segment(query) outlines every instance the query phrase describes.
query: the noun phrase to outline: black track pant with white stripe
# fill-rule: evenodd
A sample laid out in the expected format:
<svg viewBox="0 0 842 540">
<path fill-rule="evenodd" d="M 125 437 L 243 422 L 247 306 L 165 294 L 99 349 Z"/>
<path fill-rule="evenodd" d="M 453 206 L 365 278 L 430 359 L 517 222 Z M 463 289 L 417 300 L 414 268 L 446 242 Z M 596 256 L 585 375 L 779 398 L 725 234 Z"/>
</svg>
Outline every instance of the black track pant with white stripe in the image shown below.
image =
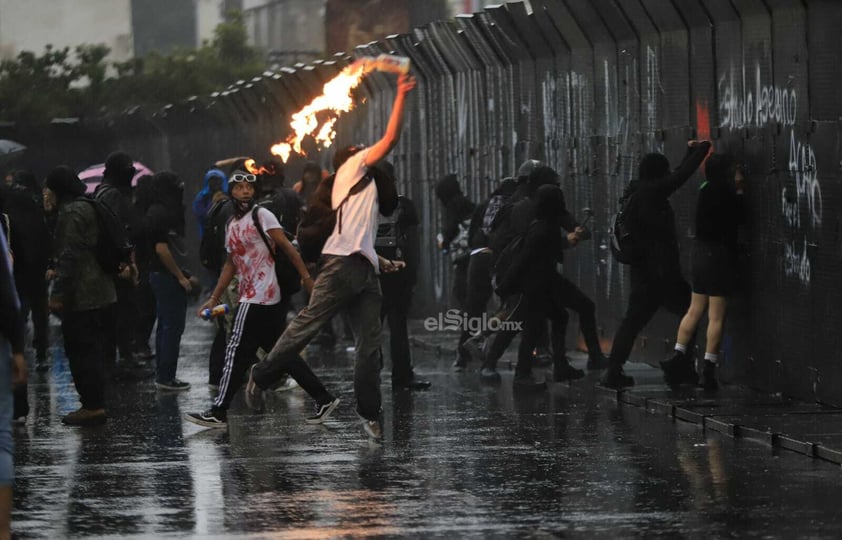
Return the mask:
<svg viewBox="0 0 842 540">
<path fill-rule="evenodd" d="M 234 396 L 242 384 L 249 366 L 257 362 L 256 353 L 259 347 L 269 352 L 285 328 L 285 307 L 282 302 L 274 305 L 265 305 L 240 303 L 236 309 L 225 353 L 225 362 L 222 376 L 219 383 L 219 392 L 213 403 L 213 411 L 227 411 Z"/>
</svg>

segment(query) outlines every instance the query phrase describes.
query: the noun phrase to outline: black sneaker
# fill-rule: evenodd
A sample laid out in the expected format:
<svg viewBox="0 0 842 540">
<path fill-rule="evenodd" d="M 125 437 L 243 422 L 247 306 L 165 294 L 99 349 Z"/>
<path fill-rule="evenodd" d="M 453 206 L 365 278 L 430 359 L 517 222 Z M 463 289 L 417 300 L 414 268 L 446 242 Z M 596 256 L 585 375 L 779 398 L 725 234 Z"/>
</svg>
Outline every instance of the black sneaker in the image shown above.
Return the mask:
<svg viewBox="0 0 842 540">
<path fill-rule="evenodd" d="M 338 405 L 340 401 L 337 397 L 324 404 L 317 405 L 315 414 L 305 419 L 305 423 L 313 425 L 323 423 Z"/>
<path fill-rule="evenodd" d="M 227 415 L 221 411 L 214 414 L 213 409 L 210 409 L 200 413 L 189 413 L 185 414 L 184 419 L 198 425 L 211 428 L 227 428 Z"/>
<path fill-rule="evenodd" d="M 588 371 L 602 370 L 609 367 L 609 363 L 607 358 L 601 352 L 589 357 L 586 367 Z"/>
<path fill-rule="evenodd" d="M 716 375 L 716 363 L 705 360 L 704 364 L 702 378 L 703 380 L 702 384 L 704 392 L 717 392 L 719 388 L 718 381 Z"/>
<path fill-rule="evenodd" d="M 546 349 L 535 349 L 533 352 L 534 365 L 540 367 L 547 367 L 552 365 L 553 360 L 553 356 L 551 352 Z"/>
<path fill-rule="evenodd" d="M 553 372 L 553 382 L 563 382 L 575 380 L 583 378 L 585 374 L 583 370 L 575 368 L 568 363 L 555 366 Z"/>
<path fill-rule="evenodd" d="M 623 390 L 624 388 L 634 386 L 634 379 L 630 376 L 626 375 L 621 367 L 610 366 L 606 372 L 600 380 L 600 384 L 605 387 L 616 390 Z"/>
<path fill-rule="evenodd" d="M 696 385 L 698 382 L 698 376 L 693 365 L 693 360 L 684 353 L 676 350 L 673 355 L 668 359 L 660 362 L 660 366 L 664 374 L 664 379 L 667 384 L 671 386 L 688 385 Z"/>
<path fill-rule="evenodd" d="M 532 372 L 521 375 L 516 374 L 513 380 L 513 389 L 519 391 L 540 391 L 546 389 L 546 379 L 543 377 Z"/>
<path fill-rule="evenodd" d="M 173 380 L 165 382 L 155 382 L 156 387 L 160 390 L 171 391 L 186 391 L 190 389 L 190 384 L 186 382 L 177 379 L 173 379 Z"/>
<path fill-rule="evenodd" d="M 426 380 L 418 379 L 414 377 L 408 381 L 392 381 L 392 390 L 428 390 L 431 386 L 431 382 Z"/>
</svg>

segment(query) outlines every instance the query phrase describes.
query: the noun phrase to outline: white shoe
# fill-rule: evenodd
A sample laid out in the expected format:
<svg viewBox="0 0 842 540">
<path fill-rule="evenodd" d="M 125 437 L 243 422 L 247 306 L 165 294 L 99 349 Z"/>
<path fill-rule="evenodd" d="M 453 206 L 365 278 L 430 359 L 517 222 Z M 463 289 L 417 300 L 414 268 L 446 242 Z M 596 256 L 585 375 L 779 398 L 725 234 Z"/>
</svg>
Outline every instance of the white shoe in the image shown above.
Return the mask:
<svg viewBox="0 0 842 540">
<path fill-rule="evenodd" d="M 284 381 L 277 386 L 274 390 L 275 392 L 280 393 L 289 391 L 299 387 L 299 384 L 291 377 L 287 376 Z"/>
</svg>

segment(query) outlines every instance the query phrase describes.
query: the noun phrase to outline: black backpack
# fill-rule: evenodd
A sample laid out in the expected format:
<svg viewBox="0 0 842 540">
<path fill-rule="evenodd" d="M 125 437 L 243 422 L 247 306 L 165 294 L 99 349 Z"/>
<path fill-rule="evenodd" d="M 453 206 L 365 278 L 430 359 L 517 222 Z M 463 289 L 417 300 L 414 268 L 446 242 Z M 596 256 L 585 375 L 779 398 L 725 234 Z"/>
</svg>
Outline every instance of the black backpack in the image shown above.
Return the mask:
<svg viewBox="0 0 842 540">
<path fill-rule="evenodd" d="M 381 218 L 378 225 L 377 235 L 375 241 L 375 249 L 377 253 L 387 259 L 405 261 L 408 254 L 408 232 L 403 224 L 403 215 L 405 211 L 400 203 L 398 207 L 390 216 Z"/>
<path fill-rule="evenodd" d="M 224 264 L 226 255 L 224 246 L 225 238 L 225 233 L 227 222 L 222 222 L 218 217 L 225 204 L 229 203 L 230 199 L 222 199 L 213 204 L 206 214 L 204 226 L 204 233 L 200 242 L 199 251 L 199 258 L 202 265 L 206 268 L 215 272 L 219 272 Z"/>
<path fill-rule="evenodd" d="M 619 199 L 619 208 L 610 221 L 609 236 L 611 250 L 616 260 L 623 264 L 631 264 L 639 261 L 642 257 L 641 249 L 635 235 L 633 223 L 633 216 L 636 192 L 633 191 Z"/>
<path fill-rule="evenodd" d="M 121 266 L 131 264 L 131 254 L 133 247 L 129 240 L 126 228 L 111 209 L 100 201 L 88 196 L 83 196 L 78 199 L 91 204 L 95 211 L 99 233 L 95 251 L 97 261 L 105 273 L 117 275 Z"/>
<path fill-rule="evenodd" d="M 258 216 L 259 208 L 265 208 L 258 205 L 251 211 L 254 224 L 257 230 L 265 244 L 274 257 L 276 277 L 282 294 L 291 295 L 296 293 L 301 290 L 301 279 L 300 274 L 286 254 L 271 242 L 270 239 L 263 229 Z"/>
<path fill-rule="evenodd" d="M 334 210 L 331 204 L 331 196 L 335 178 L 335 174 L 321 180 L 310 200 L 308 208 L 303 212 L 298 228 L 296 237 L 302 257 L 305 262 L 317 262 L 320 256 L 325 243 L 337 224 L 337 216 L 339 216 L 339 230 L 341 234 L 341 209 L 351 196 L 363 190 L 373 179 L 372 175 L 367 173 L 355 184 L 351 188 L 346 196 Z"/>
</svg>

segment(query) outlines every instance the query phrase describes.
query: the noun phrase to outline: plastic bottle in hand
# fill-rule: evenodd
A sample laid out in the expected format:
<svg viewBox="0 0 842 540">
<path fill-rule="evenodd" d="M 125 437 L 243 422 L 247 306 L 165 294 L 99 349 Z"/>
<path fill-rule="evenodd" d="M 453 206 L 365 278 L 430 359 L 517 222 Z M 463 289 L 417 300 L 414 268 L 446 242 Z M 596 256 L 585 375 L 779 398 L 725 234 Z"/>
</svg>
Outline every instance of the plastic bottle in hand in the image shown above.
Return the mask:
<svg viewBox="0 0 842 540">
<path fill-rule="evenodd" d="M 388 72 L 400 74 L 407 74 L 410 70 L 410 59 L 406 57 L 386 54 L 381 54 L 376 59 L 374 64 L 377 70 L 385 72 Z"/>
<path fill-rule="evenodd" d="M 206 320 L 210 320 L 218 316 L 228 314 L 230 310 L 229 306 L 226 304 L 220 304 L 212 308 L 207 308 L 202 311 L 202 318 Z"/>
</svg>

